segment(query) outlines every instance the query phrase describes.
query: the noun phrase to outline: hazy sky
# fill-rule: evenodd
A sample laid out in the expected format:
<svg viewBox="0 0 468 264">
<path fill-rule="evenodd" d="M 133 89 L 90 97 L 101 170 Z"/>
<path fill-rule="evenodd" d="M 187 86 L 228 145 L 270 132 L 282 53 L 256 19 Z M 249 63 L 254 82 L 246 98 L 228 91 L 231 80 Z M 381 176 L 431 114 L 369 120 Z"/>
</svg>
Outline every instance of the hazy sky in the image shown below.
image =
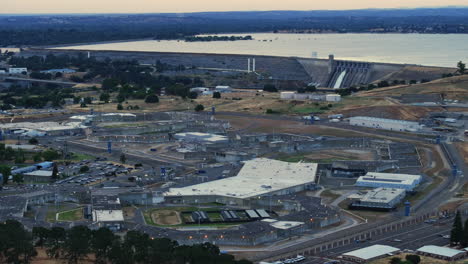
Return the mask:
<svg viewBox="0 0 468 264">
<path fill-rule="evenodd" d="M 306 10 L 329 9 L 345 9 L 378 8 L 413 7 L 449 6 L 450 5 L 468 5 L 468 0 L 290 0 L 288 1 L 276 0 L 167 0 L 0 0 L 0 13 L 147 13 L 170 12 L 225 11 L 262 10 Z"/>
</svg>

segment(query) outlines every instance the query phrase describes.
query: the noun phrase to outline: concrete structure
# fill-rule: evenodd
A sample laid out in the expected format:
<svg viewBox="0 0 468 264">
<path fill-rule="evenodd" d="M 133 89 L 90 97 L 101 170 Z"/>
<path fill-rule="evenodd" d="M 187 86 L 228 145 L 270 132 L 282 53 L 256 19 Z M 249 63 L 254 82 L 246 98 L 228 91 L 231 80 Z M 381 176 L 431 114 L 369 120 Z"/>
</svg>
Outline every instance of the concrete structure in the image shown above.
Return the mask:
<svg viewBox="0 0 468 264">
<path fill-rule="evenodd" d="M 401 120 L 390 119 L 370 117 L 364 116 L 349 117 L 350 125 L 367 127 L 372 128 L 389 130 L 396 131 L 408 131 L 412 132 L 419 131 L 423 126 L 416 122 Z"/>
<path fill-rule="evenodd" d="M 366 263 L 372 260 L 373 260 L 391 255 L 396 253 L 400 251 L 400 249 L 393 247 L 385 245 L 377 245 L 379 244 L 371 246 L 364 248 L 363 248 L 346 253 L 342 255 L 343 259 L 359 263 Z"/>
<path fill-rule="evenodd" d="M 214 134 L 195 132 L 188 132 L 186 133 L 179 133 L 174 135 L 175 138 L 179 140 L 187 141 L 191 142 L 210 143 L 226 143 L 229 141 L 228 137 Z"/>
<path fill-rule="evenodd" d="M 8 71 L 9 74 L 21 74 L 28 71 L 27 68 L 9 68 Z"/>
<path fill-rule="evenodd" d="M 215 91 L 223 93 L 224 92 L 232 92 L 232 88 L 229 86 L 216 86 L 215 89 Z"/>
<path fill-rule="evenodd" d="M 60 73 L 64 74 L 71 73 L 75 73 L 76 71 L 72 69 L 69 69 L 66 68 L 62 69 L 56 69 L 44 70 L 40 72 L 43 73 L 48 73 L 53 74 Z"/>
<path fill-rule="evenodd" d="M 26 173 L 23 174 L 24 178 L 25 181 L 42 182 L 47 182 L 52 180 L 52 178 L 51 178 L 53 173 L 52 171 L 40 170 L 36 170 L 38 171 L 34 171 Z"/>
<path fill-rule="evenodd" d="M 364 176 L 359 177 L 356 182 L 356 186 L 363 187 L 371 187 L 376 188 L 380 187 L 387 188 L 398 188 L 403 189 L 407 191 L 412 191 L 416 186 L 420 184 L 422 177 L 421 175 L 398 174 L 390 173 L 383 173 L 369 172 Z"/>
<path fill-rule="evenodd" d="M 352 203 L 352 207 L 364 208 L 387 209 L 387 210 L 395 208 L 397 204 L 399 204 L 406 195 L 406 191 L 403 189 L 396 189 L 378 188 L 373 190 L 372 190 L 357 200 Z"/>
<path fill-rule="evenodd" d="M 42 162 L 31 166 L 23 167 L 16 169 L 11 171 L 11 175 L 22 174 L 33 172 L 42 169 L 47 169 L 52 168 L 54 163 L 52 162 Z"/>
<path fill-rule="evenodd" d="M 420 255 L 427 256 L 439 259 L 450 261 L 454 261 L 462 259 L 465 257 L 466 252 L 461 250 L 458 250 L 450 248 L 431 245 L 427 245 L 420 248 L 416 250 L 416 253 Z"/>
<path fill-rule="evenodd" d="M 291 163 L 262 158 L 252 160 L 248 161 L 247 160 L 237 176 L 204 183 L 180 188 L 171 188 L 165 195 L 167 201 L 174 203 L 200 203 L 217 202 L 231 205 L 248 206 L 255 200 L 267 196 L 291 194 L 303 191 L 314 187 L 316 178 L 317 164 L 313 163 Z"/>
<path fill-rule="evenodd" d="M 5 134 L 11 134 L 27 136 L 32 137 L 50 135 L 63 135 L 67 134 L 80 133 L 85 126 L 80 122 L 66 122 L 62 123 L 54 122 L 20 122 L 18 123 L 10 123 L 0 124 L 0 130 Z"/>
<path fill-rule="evenodd" d="M 326 97 L 326 101 L 329 102 L 337 102 L 341 101 L 341 95 L 337 94 L 327 94 Z"/>
</svg>

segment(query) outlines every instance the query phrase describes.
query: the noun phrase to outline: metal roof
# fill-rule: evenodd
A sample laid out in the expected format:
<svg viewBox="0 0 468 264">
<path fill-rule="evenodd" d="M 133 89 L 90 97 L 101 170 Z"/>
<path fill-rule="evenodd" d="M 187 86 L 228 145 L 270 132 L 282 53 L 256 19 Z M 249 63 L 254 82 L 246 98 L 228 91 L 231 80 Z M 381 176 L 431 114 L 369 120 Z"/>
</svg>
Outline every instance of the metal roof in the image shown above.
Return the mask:
<svg viewBox="0 0 468 264">
<path fill-rule="evenodd" d="M 417 251 L 426 253 L 431 254 L 438 255 L 451 258 L 459 254 L 464 254 L 465 252 L 463 251 L 450 248 L 437 246 L 431 245 L 427 245 L 417 249 Z"/>
<path fill-rule="evenodd" d="M 393 247 L 385 245 L 381 245 L 377 244 L 378 245 L 373 245 L 368 247 L 356 250 L 343 254 L 343 256 L 349 256 L 359 258 L 364 260 L 368 260 L 381 256 L 399 251 L 400 249 Z"/>
</svg>

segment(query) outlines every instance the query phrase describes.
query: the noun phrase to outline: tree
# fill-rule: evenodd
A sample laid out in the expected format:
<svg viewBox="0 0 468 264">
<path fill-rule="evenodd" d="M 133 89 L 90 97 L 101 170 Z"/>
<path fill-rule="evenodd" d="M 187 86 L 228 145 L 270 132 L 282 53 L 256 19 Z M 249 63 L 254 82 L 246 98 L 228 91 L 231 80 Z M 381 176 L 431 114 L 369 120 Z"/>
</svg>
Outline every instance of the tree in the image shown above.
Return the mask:
<svg viewBox="0 0 468 264">
<path fill-rule="evenodd" d="M 15 174 L 14 176 L 13 174 L 13 182 L 17 183 L 18 184 L 22 183 L 24 180 L 24 179 L 23 175 L 19 174 Z"/>
<path fill-rule="evenodd" d="M 8 220 L 5 222 L 0 224 L 0 244 L 2 252 L 0 259 L 0 263 L 29 263 L 31 258 L 37 255 L 32 242 L 32 234 L 25 230 L 22 224 L 16 221 L 12 220 Z"/>
<path fill-rule="evenodd" d="M 196 99 L 198 97 L 198 93 L 194 91 L 190 92 L 189 92 L 187 97 L 191 99 Z"/>
<path fill-rule="evenodd" d="M 204 110 L 204 106 L 201 104 L 199 104 L 193 109 L 197 112 L 199 112 Z"/>
<path fill-rule="evenodd" d="M 100 101 L 103 101 L 105 103 L 109 103 L 110 99 L 110 94 L 108 93 L 101 93 L 100 97 Z"/>
<path fill-rule="evenodd" d="M 213 94 L 213 98 L 219 99 L 220 97 L 221 99 L 221 93 L 219 92 L 214 92 Z"/>
<path fill-rule="evenodd" d="M 397 257 L 392 257 L 389 263 L 390 264 L 400 264 L 402 262 L 401 258 Z"/>
<path fill-rule="evenodd" d="M 264 88 L 263 90 L 267 92 L 278 92 L 278 91 L 275 85 L 271 84 L 266 84 L 265 83 Z"/>
<path fill-rule="evenodd" d="M 462 240 L 461 242 L 463 247 L 468 247 L 468 219 L 467 219 L 464 224 L 464 227 Z"/>
<path fill-rule="evenodd" d="M 465 75 L 466 68 L 466 64 L 461 61 L 460 60 L 457 64 L 458 72 L 463 75 L 464 73 Z"/>
<path fill-rule="evenodd" d="M 79 172 L 81 173 L 85 173 L 89 171 L 90 170 L 88 166 L 84 165 L 85 166 L 81 166 Z"/>
<path fill-rule="evenodd" d="M 63 245 L 63 250 L 65 254 L 64 256 L 68 261 L 70 263 L 76 263 L 87 255 L 90 251 L 90 244 L 92 235 L 91 231 L 88 227 L 84 226 L 75 226 L 66 232 L 66 237 L 65 242 Z"/>
<path fill-rule="evenodd" d="M 125 163 L 127 159 L 125 154 L 123 152 L 120 156 L 120 159 L 121 163 Z"/>
<path fill-rule="evenodd" d="M 52 179 L 56 180 L 57 178 L 58 180 L 58 173 L 59 173 L 57 164 L 55 163 L 54 162 L 52 173 Z"/>
<path fill-rule="evenodd" d="M 95 263 L 100 264 L 104 264 L 108 263 L 109 255 L 113 245 L 119 238 L 111 231 L 107 228 L 101 228 L 92 232 L 91 249 L 95 254 L 96 259 Z"/>
<path fill-rule="evenodd" d="M 29 144 L 35 145 L 39 143 L 38 142 L 37 138 L 33 137 L 34 138 L 29 139 L 28 143 L 29 141 Z"/>
<path fill-rule="evenodd" d="M 414 264 L 418 264 L 422 261 L 421 260 L 420 256 L 416 255 L 406 255 L 405 259 L 411 263 Z"/>
<path fill-rule="evenodd" d="M 460 213 L 461 212 L 457 211 L 453 225 L 451 232 L 450 239 L 451 244 L 454 245 L 461 243 L 463 239 L 463 234 L 464 232 L 463 225 Z"/>
<path fill-rule="evenodd" d="M 52 149 L 45 150 L 47 151 L 42 152 L 42 157 L 43 157 L 45 161 L 50 161 L 58 159 L 60 156 L 60 155 L 57 151 Z"/>
<path fill-rule="evenodd" d="M 123 108 L 122 104 L 118 104 L 117 106 L 117 110 L 123 110 Z"/>
<path fill-rule="evenodd" d="M 42 227 L 38 226 L 40 227 L 33 227 L 32 232 L 33 237 L 36 241 L 37 239 L 36 246 L 42 247 L 47 239 L 50 233 L 49 229 Z"/>
<path fill-rule="evenodd" d="M 3 183 L 4 185 L 8 183 L 8 179 L 11 174 L 11 167 L 6 165 L 0 165 L 0 173 L 2 174 L 3 178 Z"/>
<path fill-rule="evenodd" d="M 145 103 L 158 103 L 159 101 L 159 97 L 156 95 L 148 95 L 145 99 Z"/>
</svg>

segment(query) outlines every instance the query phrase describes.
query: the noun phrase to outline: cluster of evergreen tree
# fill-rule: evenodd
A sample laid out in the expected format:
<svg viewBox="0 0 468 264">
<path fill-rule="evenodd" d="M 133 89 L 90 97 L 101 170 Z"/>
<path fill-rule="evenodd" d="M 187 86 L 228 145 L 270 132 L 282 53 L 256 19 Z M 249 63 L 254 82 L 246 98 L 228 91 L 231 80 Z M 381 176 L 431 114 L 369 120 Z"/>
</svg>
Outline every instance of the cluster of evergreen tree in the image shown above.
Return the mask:
<svg viewBox="0 0 468 264">
<path fill-rule="evenodd" d="M 42 227 L 34 227 L 32 232 L 27 231 L 18 221 L 9 220 L 0 224 L 0 263 L 29 263 L 37 254 L 37 249 L 44 249 L 50 259 L 61 259 L 68 263 L 78 263 L 82 260 L 93 257 L 98 264 L 145 264 L 149 263 L 168 264 L 184 264 L 188 263 L 195 264 L 252 264 L 246 260 L 236 261 L 233 256 L 221 253 L 218 247 L 208 243 L 194 245 L 190 246 L 180 245 L 176 242 L 166 238 L 153 238 L 143 233 L 136 231 L 129 231 L 122 237 L 118 236 L 107 228 L 92 230 L 85 226 L 76 226 L 67 230 L 60 227 L 54 227 L 50 229 Z"/>
<path fill-rule="evenodd" d="M 454 245 L 460 245 L 463 247 L 468 247 L 468 219 L 466 220 L 464 224 L 463 224 L 460 212 L 458 211 L 457 211 L 454 222 L 451 232 L 450 239 L 451 244 Z"/>
</svg>

